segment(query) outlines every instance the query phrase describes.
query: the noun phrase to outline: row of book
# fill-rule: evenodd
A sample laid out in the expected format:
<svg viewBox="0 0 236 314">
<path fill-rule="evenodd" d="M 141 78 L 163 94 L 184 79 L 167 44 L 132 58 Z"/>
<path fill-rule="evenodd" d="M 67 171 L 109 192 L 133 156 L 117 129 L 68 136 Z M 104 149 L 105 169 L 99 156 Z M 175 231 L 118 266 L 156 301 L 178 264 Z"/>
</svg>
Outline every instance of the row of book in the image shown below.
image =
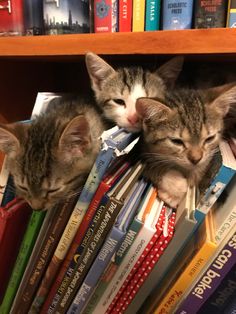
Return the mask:
<svg viewBox="0 0 236 314">
<path fill-rule="evenodd" d="M 136 313 L 141 306 L 148 307 L 141 313 L 172 313 L 173 309 L 178 306 L 177 313 L 193 313 L 192 304 L 196 311 L 210 305 L 208 301 L 229 281 L 233 296 L 236 288 L 235 279 L 236 256 L 235 199 L 236 182 L 235 141 L 220 143 L 222 164 L 200 201 L 196 200 L 196 192 L 194 187 L 188 189 L 186 198 L 176 211 L 163 204 L 158 198 L 158 191 L 142 177 L 144 166 L 135 156 L 135 146 L 139 136 L 115 127 L 103 133 L 101 150 L 93 166 L 80 195 L 48 211 L 34 211 L 22 200 L 15 198 L 10 177 L 3 164 L 0 180 L 1 185 L 0 246 L 0 314 L 17 313 Z M 43 111 L 52 97 L 61 97 L 52 93 L 38 93 L 32 117 Z M 147 297 L 146 306 L 144 302 Z"/>
<path fill-rule="evenodd" d="M 236 19 L 236 5 L 234 1 L 221 0 L 217 1 L 187 0 L 184 1 L 170 0 L 76 0 L 3 0 L 0 5 L 0 36 L 19 35 L 40 35 L 45 34 L 52 35 L 61 34 L 84 33 L 125 32 L 150 31 L 172 29 L 205 28 L 228 27 L 235 27 Z"/>
</svg>

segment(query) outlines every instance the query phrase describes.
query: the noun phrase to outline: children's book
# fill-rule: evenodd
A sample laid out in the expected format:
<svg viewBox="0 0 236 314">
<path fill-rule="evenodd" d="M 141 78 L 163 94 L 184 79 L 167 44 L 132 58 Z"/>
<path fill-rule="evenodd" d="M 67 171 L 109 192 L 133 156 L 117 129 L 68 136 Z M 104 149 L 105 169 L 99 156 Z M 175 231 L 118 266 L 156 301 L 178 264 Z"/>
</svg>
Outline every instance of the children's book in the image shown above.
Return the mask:
<svg viewBox="0 0 236 314">
<path fill-rule="evenodd" d="M 49 262 L 55 249 L 58 242 L 64 230 L 66 224 L 74 207 L 76 199 L 67 200 L 64 204 L 57 205 L 57 209 L 55 212 L 55 216 L 47 230 L 45 237 L 41 244 L 41 246 L 35 259 L 31 263 L 28 273 L 24 277 L 24 281 L 21 286 L 18 294 L 14 301 L 14 305 L 12 309 L 15 313 L 22 312 L 28 312 L 31 306 L 34 296 L 41 281 L 42 277 Z"/>
<path fill-rule="evenodd" d="M 50 304 L 55 294 L 61 283 L 61 281 L 65 274 L 69 265 L 71 260 L 73 260 L 74 256 L 78 256 L 78 254 L 81 254 L 78 248 L 82 242 L 83 238 L 86 237 L 87 229 L 89 229 L 89 233 L 92 234 L 92 227 L 90 230 L 89 226 L 95 225 L 98 219 L 96 216 L 98 206 L 103 196 L 115 182 L 119 180 L 123 173 L 127 170 L 129 166 L 129 162 L 124 161 L 123 157 L 121 157 L 109 168 L 103 179 L 100 184 L 78 229 L 75 237 L 65 258 L 61 259 L 63 256 L 58 254 L 56 250 L 48 267 L 46 271 L 43 279 L 35 297 L 34 304 L 34 308 L 39 310 L 42 306 L 46 298 L 45 307 Z"/>
<path fill-rule="evenodd" d="M 194 6 L 194 16 L 193 27 L 196 28 L 213 28 L 226 27 L 226 20 L 227 14 L 228 2 L 223 0 L 215 1 L 206 1 L 196 0 Z"/>
<path fill-rule="evenodd" d="M 89 0 L 64 0 L 62 1 L 56 0 L 54 1 L 44 1 L 44 13 L 45 33 L 48 35 L 68 34 L 81 33 L 90 33 L 89 8 Z"/>
<path fill-rule="evenodd" d="M 113 188 L 109 194 L 108 192 L 109 200 L 101 216 L 101 222 L 96 226 L 94 231 L 85 249 L 82 254 L 79 258 L 77 262 L 77 266 L 69 283 L 68 284 L 64 294 L 56 307 L 56 311 L 63 313 L 67 311 L 69 306 L 71 302 L 74 298 L 76 291 L 82 283 L 85 277 L 103 242 L 103 240 L 107 235 L 111 228 L 117 216 L 124 205 L 124 201 L 125 202 L 133 187 L 137 181 L 143 170 L 143 165 L 137 162 L 131 169 L 127 176 L 123 176 L 113 191 Z"/>
<path fill-rule="evenodd" d="M 183 1 L 177 0 L 163 0 L 162 7 L 162 29 L 165 30 L 172 30 L 187 29 L 191 29 L 192 25 L 193 5 L 193 0 L 187 0 Z"/>
<path fill-rule="evenodd" d="M 6 1 L 1 1 L 0 6 L 0 36 L 19 36 L 23 35 L 24 31 L 24 25 L 23 4 L 23 0 L 4 0 Z"/>
<path fill-rule="evenodd" d="M 220 245 L 215 256 L 211 262 L 189 292 L 178 308 L 175 313 L 177 314 L 184 313 L 189 313 L 193 314 L 197 312 L 201 307 L 209 298 L 218 287 L 222 281 L 236 264 L 236 234 L 235 230 L 233 230 Z"/>
<path fill-rule="evenodd" d="M 146 208 L 143 208 L 144 219 L 144 223 L 138 235 L 131 246 L 128 252 L 125 256 L 118 269 L 112 277 L 104 292 L 99 301 L 95 307 L 94 312 L 97 313 L 105 313 L 109 307 L 134 266 L 137 261 L 142 254 L 146 246 L 155 233 L 156 231 L 156 226 L 161 210 L 163 203 L 157 199 L 157 194 L 156 189 L 152 188 Z M 142 217 L 140 214 L 140 218 Z"/>
<path fill-rule="evenodd" d="M 140 201 L 143 192 L 146 186 L 146 183 L 143 179 L 135 184 L 132 190 L 128 200 L 123 207 L 119 213 L 114 224 L 97 256 L 75 298 L 69 310 L 69 311 L 73 312 L 75 311 L 80 312 L 87 303 L 95 288 L 102 274 L 107 267 L 112 257 L 116 252 L 117 249 L 124 238 L 127 232 L 128 227 L 133 219 Z"/>
<path fill-rule="evenodd" d="M 150 198 L 154 189 L 150 183 L 149 183 L 146 188 L 140 196 L 141 200 L 137 210 L 137 214 L 131 224 L 124 239 L 120 245 L 117 251 L 112 258 L 107 268 L 103 274 L 85 309 L 83 309 L 83 314 L 88 314 L 93 312 L 96 305 L 98 303 L 109 284 L 111 280 L 114 276 L 119 267 L 119 266 L 126 255 L 129 251 L 129 250 L 140 231 L 144 223 L 145 217 L 151 208 L 151 205 L 147 211 L 147 206 Z"/>
<path fill-rule="evenodd" d="M 32 211 L 31 207 L 23 200 L 18 198 L 13 199 L 13 200 L 3 207 L 0 207 L 0 283 L 1 281 L 0 290 L 0 304 L 3 297 L 14 265 L 25 230 L 26 230 L 29 218 Z"/>
</svg>

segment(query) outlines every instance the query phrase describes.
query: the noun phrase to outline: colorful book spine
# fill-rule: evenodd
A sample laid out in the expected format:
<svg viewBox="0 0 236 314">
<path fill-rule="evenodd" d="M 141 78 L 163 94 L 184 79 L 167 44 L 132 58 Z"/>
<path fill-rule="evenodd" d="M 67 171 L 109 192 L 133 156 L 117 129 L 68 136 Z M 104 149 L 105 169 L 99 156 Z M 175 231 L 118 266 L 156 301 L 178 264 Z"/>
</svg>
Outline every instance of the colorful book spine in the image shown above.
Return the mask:
<svg viewBox="0 0 236 314">
<path fill-rule="evenodd" d="M 159 0 L 146 0 L 145 17 L 145 31 L 152 31 L 159 30 L 160 28 L 160 24 L 161 6 L 161 1 Z"/>
<path fill-rule="evenodd" d="M 76 293 L 83 281 L 95 257 L 103 242 L 104 237 L 106 237 L 122 207 L 124 205 L 124 201 L 129 194 L 134 185 L 138 179 L 143 170 L 143 164 L 137 163 L 132 169 L 129 173 L 128 176 L 124 176 L 115 189 L 115 191 L 109 197 L 109 201 L 105 208 L 105 209 L 101 216 L 101 222 L 95 229 L 93 234 L 88 243 L 88 244 L 80 257 L 77 262 L 77 267 L 74 272 L 70 282 L 68 284 L 64 294 L 56 307 L 56 312 L 60 313 L 64 313 L 67 311 L 70 304 L 74 298 Z"/>
<path fill-rule="evenodd" d="M 133 219 L 142 194 L 147 184 L 143 181 L 140 181 L 135 185 L 130 198 L 126 204 L 124 205 L 117 218 L 100 251 L 88 273 L 71 306 L 68 313 L 81 312 L 84 307 L 88 301 L 94 290 L 102 274 L 107 267 L 112 257 L 115 253 L 121 242 L 124 238 L 127 232 L 127 229 L 132 220 Z"/>
<path fill-rule="evenodd" d="M 170 217 L 165 217 L 164 222 L 163 229 L 163 233 L 160 235 L 156 234 L 157 239 L 153 245 L 152 241 L 148 244 L 151 248 L 144 258 L 141 255 L 140 259 L 140 263 L 136 265 L 137 267 L 131 278 L 130 282 L 126 285 L 125 289 L 121 295 L 120 295 L 118 300 L 113 308 L 110 312 L 107 311 L 107 313 L 112 313 L 113 314 L 117 312 L 123 314 L 128 307 L 131 302 L 136 294 L 140 289 L 144 282 L 151 272 L 155 264 L 157 264 L 159 259 L 163 255 L 164 251 L 168 245 L 172 238 L 174 233 L 175 220 L 176 216 L 175 212 L 173 212 Z M 149 247 L 146 248 L 149 249 Z"/>
<path fill-rule="evenodd" d="M 61 284 L 62 279 L 65 275 L 70 265 L 71 260 L 74 260 L 74 257 L 78 258 L 82 253 L 83 249 L 86 245 L 85 241 L 88 241 L 89 237 L 92 233 L 99 218 L 101 211 L 98 207 L 101 200 L 104 194 L 108 191 L 112 184 L 114 184 L 129 167 L 129 162 L 124 162 L 122 157 L 117 163 L 114 163 L 114 166 L 110 168 L 105 178 L 101 182 L 78 229 L 75 237 L 66 256 L 62 255 L 58 250 L 61 248 L 58 246 L 44 276 L 45 280 L 42 281 L 41 285 L 38 290 L 37 294 L 34 301 L 34 307 L 39 310 L 42 306 L 45 300 L 47 299 L 45 306 L 49 306 L 53 299 L 54 295 L 59 288 Z M 71 271 L 67 273 L 71 274 Z M 50 293 L 48 295 L 49 289 Z"/>
<path fill-rule="evenodd" d="M 0 283 L 1 281 L 0 290 L 0 304 L 2 300 L 11 274 L 11 272 L 13 267 L 21 244 L 32 210 L 31 208 L 24 200 L 15 198 L 5 206 L 0 208 Z"/>
<path fill-rule="evenodd" d="M 217 255 L 212 262 L 204 272 L 198 281 L 191 290 L 188 295 L 183 301 L 177 309 L 176 314 L 190 313 L 192 314 L 196 313 L 201 307 L 209 298 L 217 288 L 225 277 L 230 271 L 236 262 L 236 232 L 234 232 L 220 250 Z"/>
<path fill-rule="evenodd" d="M 23 5 L 23 0 L 7 0 L 5 1 L 1 1 L 0 8 L 0 36 L 7 36 L 5 35 L 18 36 L 23 35 L 24 31 L 24 26 Z"/>
<path fill-rule="evenodd" d="M 157 199 L 157 192 L 152 188 L 152 194 L 150 197 L 147 207 L 151 208 L 148 214 L 145 219 L 144 224 L 138 235 L 130 248 L 129 252 L 128 252 L 114 275 L 111 279 L 105 291 L 101 297 L 94 310 L 94 313 L 105 313 L 108 308 L 126 279 L 132 269 L 144 250 L 146 246 L 155 233 L 156 231 L 156 224 L 159 217 L 158 213 L 160 214 L 161 209 L 162 205 Z"/>
<path fill-rule="evenodd" d="M 226 27 L 226 20 L 228 3 L 224 0 L 212 1 L 206 1 L 196 0 L 194 6 L 194 18 L 193 27 L 197 29 L 200 28 L 213 28 Z"/>
<path fill-rule="evenodd" d="M 189 29 L 191 29 L 192 25 L 193 5 L 193 0 L 187 0 L 183 1 L 177 0 L 163 0 L 162 9 L 162 29 L 165 30 Z"/>
<path fill-rule="evenodd" d="M 132 7 L 133 1 L 131 0 L 120 0 L 119 3 L 119 24 L 118 28 L 119 32 L 131 32 L 132 30 Z"/>
<path fill-rule="evenodd" d="M 34 211 L 31 215 L 26 231 L 24 235 L 14 267 L 7 288 L 3 301 L 0 307 L 1 314 L 8 314 L 10 310 L 13 301 L 19 285 L 25 269 L 29 259 L 37 237 L 45 216 L 46 212 L 40 211 Z"/>
<path fill-rule="evenodd" d="M 140 32 L 144 31 L 145 19 L 145 0 L 133 0 L 133 4 L 132 19 L 132 32 Z"/>
<path fill-rule="evenodd" d="M 15 188 L 13 178 L 11 175 L 9 175 L 6 185 L 2 200 L 1 206 L 5 206 L 6 205 L 15 198 Z"/>
<path fill-rule="evenodd" d="M 140 196 L 142 200 L 139 206 L 137 215 L 132 222 L 129 228 L 125 237 L 111 261 L 104 273 L 103 273 L 101 278 L 85 309 L 83 309 L 83 314 L 90 314 L 94 312 L 94 309 L 97 304 L 98 303 L 109 284 L 109 283 L 114 276 L 119 267 L 123 260 L 136 238 L 143 225 L 144 221 L 141 216 L 141 212 L 142 208 L 146 208 L 147 205 L 152 192 L 153 188 L 151 184 L 149 184 L 145 191 Z"/>
<path fill-rule="evenodd" d="M 236 0 L 229 0 L 228 6 L 227 21 L 227 27 L 231 28 L 235 28 L 236 26 Z"/>
<path fill-rule="evenodd" d="M 94 32 L 96 33 L 113 32 L 117 32 L 118 30 L 118 2 L 115 0 L 95 0 L 94 3 Z"/>
<path fill-rule="evenodd" d="M 57 207 L 55 218 L 51 222 L 50 226 L 47 231 L 45 238 L 39 250 L 38 249 L 38 254 L 34 261 L 31 262 L 31 270 L 28 274 L 27 278 L 24 278 L 24 286 L 25 287 L 21 286 L 21 291 L 17 296 L 14 302 L 12 309 L 15 313 L 19 313 L 28 312 L 43 276 L 58 242 L 62 234 L 65 227 L 66 223 L 69 218 L 75 203 L 75 199 L 71 200 L 67 200 L 63 205 Z M 32 305 L 34 308 L 34 303 Z"/>
</svg>

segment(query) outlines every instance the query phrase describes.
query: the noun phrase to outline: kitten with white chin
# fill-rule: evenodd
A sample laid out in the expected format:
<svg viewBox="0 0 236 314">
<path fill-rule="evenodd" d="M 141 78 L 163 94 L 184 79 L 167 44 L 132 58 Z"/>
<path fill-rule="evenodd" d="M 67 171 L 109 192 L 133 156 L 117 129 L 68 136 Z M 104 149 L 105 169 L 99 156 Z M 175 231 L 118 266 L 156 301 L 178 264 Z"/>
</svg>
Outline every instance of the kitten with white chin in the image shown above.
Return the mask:
<svg viewBox="0 0 236 314">
<path fill-rule="evenodd" d="M 86 53 L 86 65 L 91 81 L 91 86 L 94 92 L 96 100 L 103 112 L 105 117 L 119 126 L 131 132 L 137 132 L 141 130 L 141 123 L 135 107 L 136 100 L 141 97 L 162 97 L 165 91 L 173 87 L 179 74 L 182 69 L 183 61 L 183 57 L 175 57 L 161 66 L 155 71 L 144 70 L 142 67 L 122 67 L 115 69 L 101 58 L 92 52 Z"/>
<path fill-rule="evenodd" d="M 235 102 L 236 96 L 236 84 L 229 84 L 203 91 L 199 91 L 188 89 L 177 89 L 166 93 L 164 99 L 155 99 L 141 98 L 137 100 L 136 109 L 142 122 L 143 129 L 139 148 L 143 160 L 147 165 L 145 169 L 145 176 L 152 181 L 154 185 L 158 187 L 158 194 L 160 198 L 172 207 L 177 207 L 186 194 L 188 185 L 194 185 L 198 186 L 204 178 L 204 176 L 213 158 L 218 151 L 218 145 L 222 135 L 223 129 L 223 119 L 227 113 L 231 104 Z"/>
<path fill-rule="evenodd" d="M 7 156 L 7 166 L 13 177 L 17 195 L 21 196 L 30 204 L 33 209 L 42 210 L 49 209 L 59 202 L 63 202 L 66 198 L 74 196 L 78 193 L 88 174 L 100 149 L 100 142 L 99 137 L 106 127 L 99 111 L 92 102 L 81 99 L 58 99 L 54 100 L 50 103 L 46 112 L 39 115 L 36 119 L 29 123 L 0 124 L 0 150 L 4 152 Z"/>
</svg>

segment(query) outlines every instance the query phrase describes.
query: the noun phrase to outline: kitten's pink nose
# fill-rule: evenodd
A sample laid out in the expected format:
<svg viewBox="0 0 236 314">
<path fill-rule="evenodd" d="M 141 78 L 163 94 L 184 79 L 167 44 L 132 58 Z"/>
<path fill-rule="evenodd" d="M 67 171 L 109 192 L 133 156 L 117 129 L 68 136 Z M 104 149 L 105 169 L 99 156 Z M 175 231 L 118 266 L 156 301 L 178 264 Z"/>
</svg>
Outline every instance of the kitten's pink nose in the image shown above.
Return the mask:
<svg viewBox="0 0 236 314">
<path fill-rule="evenodd" d="M 193 164 L 197 164 L 201 160 L 203 155 L 202 151 L 193 151 L 195 152 L 190 152 L 188 155 L 188 157 L 189 161 Z"/>
<path fill-rule="evenodd" d="M 135 114 L 133 115 L 128 117 L 127 119 L 130 124 L 133 125 L 137 124 L 137 123 L 139 120 L 138 116 Z"/>
</svg>

